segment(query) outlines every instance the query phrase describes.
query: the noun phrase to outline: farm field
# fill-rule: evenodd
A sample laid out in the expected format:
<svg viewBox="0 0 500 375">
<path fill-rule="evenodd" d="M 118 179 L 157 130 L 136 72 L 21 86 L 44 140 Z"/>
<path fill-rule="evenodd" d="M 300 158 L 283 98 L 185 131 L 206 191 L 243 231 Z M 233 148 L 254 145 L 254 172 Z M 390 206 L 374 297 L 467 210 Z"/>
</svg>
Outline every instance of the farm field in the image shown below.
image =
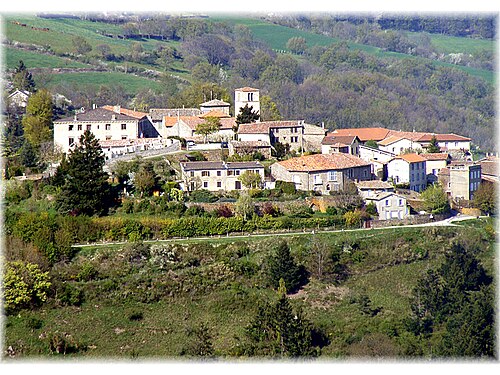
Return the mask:
<svg viewBox="0 0 500 375">
<path fill-rule="evenodd" d="M 14 69 L 19 64 L 19 60 L 23 60 L 24 63 L 31 68 L 90 68 L 91 66 L 80 62 L 56 56 L 43 54 L 32 51 L 28 51 L 10 47 L 4 47 L 5 65 L 7 69 Z"/>
<path fill-rule="evenodd" d="M 42 78 L 47 82 L 47 86 L 50 87 L 62 84 L 73 84 L 81 86 L 92 86 L 98 88 L 99 85 L 121 85 L 125 91 L 132 94 L 146 88 L 156 89 L 160 87 L 160 83 L 146 78 L 135 76 L 130 74 L 115 72 L 86 72 L 84 73 L 63 73 L 51 74 Z"/>
<path fill-rule="evenodd" d="M 441 53 L 447 54 L 454 53 L 475 54 L 484 51 L 489 52 L 493 52 L 495 48 L 495 40 L 477 39 L 462 37 L 458 37 L 446 35 L 426 33 L 421 33 L 407 32 L 407 34 L 410 38 L 422 35 L 423 34 L 429 36 L 432 46 L 436 48 Z"/>
</svg>

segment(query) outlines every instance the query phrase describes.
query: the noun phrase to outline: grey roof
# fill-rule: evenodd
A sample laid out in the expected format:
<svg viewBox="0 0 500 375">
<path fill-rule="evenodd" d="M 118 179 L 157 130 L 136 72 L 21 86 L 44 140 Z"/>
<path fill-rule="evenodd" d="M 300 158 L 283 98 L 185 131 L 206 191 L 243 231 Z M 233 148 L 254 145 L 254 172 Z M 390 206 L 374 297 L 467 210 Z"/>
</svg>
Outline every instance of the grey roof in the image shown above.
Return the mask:
<svg viewBox="0 0 500 375">
<path fill-rule="evenodd" d="M 56 121 L 54 123 L 64 122 L 85 121 L 137 121 L 137 119 L 133 117 L 114 112 L 115 111 L 105 109 L 100 107 L 100 108 L 93 109 L 80 113 L 76 114 L 76 120 L 74 116 L 67 117 Z M 114 114 L 116 120 L 112 120 Z"/>
<path fill-rule="evenodd" d="M 382 192 L 370 197 L 366 197 L 365 200 L 374 200 L 378 201 L 389 197 L 390 196 L 394 195 L 401 198 L 405 198 L 393 192 Z"/>
<path fill-rule="evenodd" d="M 182 169 L 186 170 L 208 170 L 231 169 L 245 169 L 264 168 L 263 165 L 258 162 L 230 162 L 226 163 L 221 161 L 198 161 L 194 162 L 187 162 L 181 163 Z"/>
<path fill-rule="evenodd" d="M 164 116 L 172 117 L 181 116 L 197 116 L 202 113 L 200 109 L 196 108 L 175 108 L 169 109 L 157 108 L 153 108 L 148 111 L 153 121 L 161 121 Z"/>
<path fill-rule="evenodd" d="M 230 103 L 225 102 L 217 99 L 214 99 L 201 104 L 200 103 L 200 108 L 201 106 L 206 107 L 213 107 L 226 106 L 230 106 Z"/>
<path fill-rule="evenodd" d="M 363 189 L 385 189 L 394 188 L 392 184 L 391 183 L 379 180 L 369 180 L 365 181 L 360 181 L 355 183 L 358 188 Z"/>
</svg>

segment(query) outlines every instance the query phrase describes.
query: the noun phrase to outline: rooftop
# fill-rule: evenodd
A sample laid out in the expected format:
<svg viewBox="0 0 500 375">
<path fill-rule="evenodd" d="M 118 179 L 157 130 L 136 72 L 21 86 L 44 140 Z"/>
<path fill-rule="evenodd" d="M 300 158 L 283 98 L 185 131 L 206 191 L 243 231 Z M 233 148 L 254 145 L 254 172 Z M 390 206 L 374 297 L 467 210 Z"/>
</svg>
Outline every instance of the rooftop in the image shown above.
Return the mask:
<svg viewBox="0 0 500 375">
<path fill-rule="evenodd" d="M 201 114 L 201 110 L 197 108 L 178 108 L 170 109 L 152 108 L 149 112 L 151 118 L 155 121 L 161 121 L 163 117 L 167 117 L 188 116 L 196 116 Z"/>
<path fill-rule="evenodd" d="M 383 199 L 385 199 L 393 195 L 397 196 L 398 197 L 405 198 L 393 192 L 380 192 L 382 193 L 375 194 L 375 195 L 370 197 L 366 197 L 365 200 L 372 200 L 379 201 Z"/>
<path fill-rule="evenodd" d="M 239 125 L 238 132 L 240 134 L 269 134 L 269 130 L 272 128 L 282 128 L 299 127 L 303 127 L 302 121 L 265 121 L 267 122 L 262 122 L 247 124 L 243 124 Z"/>
<path fill-rule="evenodd" d="M 450 155 L 447 153 L 423 153 L 419 155 L 428 161 L 445 160 L 446 160 L 450 158 Z"/>
<path fill-rule="evenodd" d="M 322 141 L 322 145 L 338 145 L 336 144 L 348 146 L 346 145 L 351 145 L 357 137 L 357 136 L 353 135 L 347 136 L 342 136 L 328 135 L 324 137 Z"/>
<path fill-rule="evenodd" d="M 373 128 L 355 128 L 341 129 L 337 129 L 327 135 L 348 136 L 358 136 L 361 142 L 365 142 L 369 140 L 379 141 L 387 137 L 389 130 L 384 128 L 377 127 Z"/>
<path fill-rule="evenodd" d="M 416 163 L 426 161 L 421 155 L 415 153 L 412 153 L 408 154 L 403 154 L 395 157 L 394 159 L 402 159 L 409 163 Z"/>
<path fill-rule="evenodd" d="M 172 127 L 177 123 L 178 119 L 189 127 L 193 130 L 196 130 L 196 126 L 206 121 L 206 119 L 199 116 L 184 116 L 174 117 L 164 116 L 164 123 L 166 127 Z M 229 117 L 225 118 L 219 118 L 220 123 L 221 125 L 220 129 L 232 129 L 236 124 L 234 117 Z"/>
<path fill-rule="evenodd" d="M 391 183 L 379 180 L 370 180 L 368 181 L 360 181 L 356 183 L 356 186 L 360 189 L 394 189 L 393 185 Z"/>
<path fill-rule="evenodd" d="M 290 171 L 313 171 L 336 170 L 350 168 L 354 167 L 369 166 L 370 164 L 355 156 L 342 153 L 336 153 L 332 154 L 316 154 L 292 158 L 277 163 Z"/>
<path fill-rule="evenodd" d="M 235 89 L 235 91 L 252 92 L 256 92 L 260 90 L 258 89 L 257 89 L 249 87 L 241 87 L 243 88 L 239 88 Z"/>
<path fill-rule="evenodd" d="M 225 102 L 221 100 L 215 99 L 208 101 L 201 104 L 200 103 L 200 107 L 211 107 L 230 106 L 230 103 Z"/>
<path fill-rule="evenodd" d="M 264 168 L 263 165 L 258 162 L 234 162 L 212 161 L 198 161 L 194 162 L 184 162 L 180 163 L 183 170 L 187 171 L 196 170 L 209 170 L 232 169 L 247 169 Z"/>
<path fill-rule="evenodd" d="M 93 109 L 79 113 L 75 114 L 74 116 L 70 116 L 65 118 L 54 121 L 55 124 L 64 122 L 85 121 L 130 121 L 134 120 L 137 121 L 137 118 L 126 115 L 121 113 L 117 113 L 112 110 L 100 107 L 100 108 Z"/>
<path fill-rule="evenodd" d="M 147 116 L 147 113 L 137 111 L 124 108 L 122 108 L 119 106 L 104 105 L 102 108 L 112 111 L 138 119 L 142 119 L 143 117 Z"/>
</svg>

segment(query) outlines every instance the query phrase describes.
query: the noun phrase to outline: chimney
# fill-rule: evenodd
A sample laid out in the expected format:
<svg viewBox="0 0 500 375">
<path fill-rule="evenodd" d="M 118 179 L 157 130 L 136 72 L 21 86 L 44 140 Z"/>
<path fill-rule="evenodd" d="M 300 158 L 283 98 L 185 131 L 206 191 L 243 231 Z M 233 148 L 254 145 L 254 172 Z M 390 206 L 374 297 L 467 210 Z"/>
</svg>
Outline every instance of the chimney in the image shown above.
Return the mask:
<svg viewBox="0 0 500 375">
<path fill-rule="evenodd" d="M 121 106 L 119 105 L 117 105 L 113 107 L 113 111 L 116 113 L 120 114 Z"/>
</svg>

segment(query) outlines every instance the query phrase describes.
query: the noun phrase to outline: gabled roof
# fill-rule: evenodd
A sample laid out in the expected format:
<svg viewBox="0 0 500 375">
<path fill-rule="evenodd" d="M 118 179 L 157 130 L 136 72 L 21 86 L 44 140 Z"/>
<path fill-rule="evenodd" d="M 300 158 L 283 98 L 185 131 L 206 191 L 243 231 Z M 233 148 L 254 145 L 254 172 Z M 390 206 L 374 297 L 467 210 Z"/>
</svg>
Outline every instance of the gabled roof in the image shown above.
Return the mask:
<svg viewBox="0 0 500 375">
<path fill-rule="evenodd" d="M 147 116 L 147 113 L 132 110 L 120 107 L 116 108 L 110 105 L 106 105 L 101 108 L 116 112 L 115 109 L 118 109 L 120 114 L 126 115 L 137 119 L 141 119 L 146 116 Z"/>
<path fill-rule="evenodd" d="M 446 160 L 450 158 L 450 155 L 447 153 L 424 153 L 420 154 L 420 156 L 429 161 Z"/>
<path fill-rule="evenodd" d="M 458 135 L 452 133 L 446 134 L 441 134 L 423 133 L 423 135 L 417 140 L 420 142 L 429 142 L 432 138 L 434 135 L 439 142 L 447 141 L 471 141 L 471 138 L 466 137 Z"/>
<path fill-rule="evenodd" d="M 196 130 L 196 126 L 206 121 L 206 119 L 198 116 L 179 116 L 179 120 L 193 130 Z M 221 124 L 220 128 L 221 130 L 228 129 L 232 129 L 236 124 L 235 117 L 229 117 L 227 118 L 219 118 L 220 124 Z M 172 127 L 177 123 L 178 119 L 177 117 L 172 117 L 164 116 L 164 123 L 165 127 Z"/>
<path fill-rule="evenodd" d="M 392 135 L 378 142 L 378 145 L 383 146 L 387 146 L 403 139 L 407 139 L 409 138 Z"/>
<path fill-rule="evenodd" d="M 198 161 L 194 162 L 180 162 L 182 169 L 187 170 L 208 170 L 231 169 L 245 169 L 264 168 L 264 166 L 258 162 L 227 162 L 219 161 Z"/>
<path fill-rule="evenodd" d="M 258 89 L 257 89 L 249 87 L 241 87 L 243 88 L 239 88 L 235 89 L 235 91 L 252 92 L 256 92 L 260 90 Z"/>
<path fill-rule="evenodd" d="M 346 146 L 351 145 L 356 139 L 360 140 L 357 136 L 353 135 L 347 136 L 342 136 L 328 135 L 323 138 L 321 145 L 337 145 L 342 146 L 342 145 Z"/>
<path fill-rule="evenodd" d="M 349 168 L 365 166 L 369 166 L 370 164 L 355 156 L 342 153 L 336 153 L 332 154 L 316 154 L 292 158 L 277 163 L 289 171 L 301 171 L 305 172 L 312 171 L 316 171 L 339 170 Z"/>
<path fill-rule="evenodd" d="M 201 104 L 200 103 L 200 107 L 215 107 L 226 106 L 230 106 L 230 103 L 225 102 L 221 100 L 215 99 L 214 99 Z"/>
<path fill-rule="evenodd" d="M 384 128 L 377 127 L 373 128 L 357 128 L 337 129 L 327 135 L 350 136 L 357 135 L 361 142 L 365 142 L 369 140 L 379 141 L 387 137 L 389 130 Z"/>
<path fill-rule="evenodd" d="M 369 180 L 367 181 L 360 181 L 354 184 L 360 189 L 394 189 L 393 185 L 390 183 L 385 181 L 377 180 Z"/>
<path fill-rule="evenodd" d="M 24 96 L 28 97 L 32 94 L 29 91 L 16 89 L 12 93 L 8 95 L 8 98 L 10 98 L 16 95 L 16 94 L 20 94 Z"/>
<path fill-rule="evenodd" d="M 387 198 L 393 195 L 402 199 L 407 199 L 393 192 L 380 192 L 382 193 L 375 194 L 375 195 L 370 197 L 366 197 L 365 200 L 370 200 L 379 201 Z"/>
<path fill-rule="evenodd" d="M 211 110 L 211 111 L 201 114 L 197 117 L 203 118 L 210 117 L 224 118 L 228 118 L 232 116 L 218 110 Z"/>
<path fill-rule="evenodd" d="M 198 108 L 177 108 L 171 109 L 153 108 L 149 110 L 150 117 L 155 121 L 161 121 L 163 117 L 191 116 L 196 116 L 201 114 L 201 110 Z"/>
<path fill-rule="evenodd" d="M 416 163 L 426 161 L 421 155 L 415 153 L 411 153 L 409 154 L 403 154 L 395 157 L 393 160 L 396 159 L 401 159 L 409 163 Z"/>
<path fill-rule="evenodd" d="M 93 109 L 80 113 L 79 113 L 74 116 L 70 116 L 53 122 L 56 124 L 64 122 L 85 121 L 137 121 L 137 118 L 132 117 L 124 114 L 116 113 L 114 111 L 110 110 L 101 107 L 99 108 Z M 113 120 L 113 116 L 115 116 L 115 120 Z"/>
<path fill-rule="evenodd" d="M 302 121 L 265 121 L 267 122 L 262 122 L 247 124 L 243 124 L 239 125 L 238 132 L 240 134 L 269 134 L 269 130 L 272 128 L 282 128 L 299 127 L 303 127 Z"/>
<path fill-rule="evenodd" d="M 476 162 L 476 164 L 482 165 L 481 166 L 481 173 L 484 174 L 498 177 L 500 173 L 499 167 L 500 163 L 499 164 L 500 159 L 496 157 L 487 157 Z"/>
</svg>

